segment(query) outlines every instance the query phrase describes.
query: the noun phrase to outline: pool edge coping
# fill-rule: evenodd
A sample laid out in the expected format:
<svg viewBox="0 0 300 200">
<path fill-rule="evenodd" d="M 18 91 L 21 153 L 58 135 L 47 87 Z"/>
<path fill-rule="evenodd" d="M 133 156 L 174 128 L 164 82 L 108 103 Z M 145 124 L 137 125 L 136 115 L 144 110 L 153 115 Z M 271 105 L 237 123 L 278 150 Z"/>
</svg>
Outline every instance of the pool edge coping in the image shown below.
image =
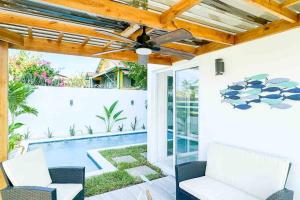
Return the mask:
<svg viewBox="0 0 300 200">
<path fill-rule="evenodd" d="M 110 136 L 127 135 L 139 133 L 147 133 L 147 129 L 143 129 L 141 130 L 132 131 L 118 132 L 113 132 L 107 133 L 109 132 L 104 133 L 88 135 L 72 136 L 60 138 L 50 138 L 40 139 L 24 140 L 21 142 L 21 146 L 25 147 L 24 148 L 21 152 L 18 152 L 18 154 L 22 154 L 28 151 L 28 146 L 31 144 L 35 144 L 51 142 L 56 142 L 74 140 L 84 139 L 93 138 Z"/>
</svg>

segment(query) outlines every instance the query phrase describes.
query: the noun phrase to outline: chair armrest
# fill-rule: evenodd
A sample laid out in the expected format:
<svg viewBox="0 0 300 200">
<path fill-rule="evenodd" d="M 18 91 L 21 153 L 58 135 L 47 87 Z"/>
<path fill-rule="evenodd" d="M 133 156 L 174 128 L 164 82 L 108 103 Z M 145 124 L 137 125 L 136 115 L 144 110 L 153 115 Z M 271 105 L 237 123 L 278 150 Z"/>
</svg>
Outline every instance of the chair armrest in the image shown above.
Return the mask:
<svg viewBox="0 0 300 200">
<path fill-rule="evenodd" d="M 265 200 L 293 200 L 293 198 L 294 192 L 292 190 L 284 189 L 282 190 L 281 190 L 273 194 Z"/>
<path fill-rule="evenodd" d="M 205 176 L 206 164 L 208 163 L 205 161 L 193 161 L 195 162 L 190 162 L 178 165 L 175 166 L 176 179 L 176 183 L 180 184 L 179 183 L 179 182 L 198 177 Z"/>
<path fill-rule="evenodd" d="M 19 186 L 15 187 L 9 187 L 5 189 L 2 190 L 1 193 L 2 200 L 29 200 L 27 199 L 34 200 L 42 200 L 40 199 L 47 200 L 57 200 L 57 198 L 56 189 L 54 188 L 39 187 L 33 186 Z"/>
<path fill-rule="evenodd" d="M 53 183 L 75 183 L 82 184 L 84 187 L 85 175 L 85 168 L 83 167 L 61 167 L 57 168 L 49 168 L 49 172 Z"/>
</svg>

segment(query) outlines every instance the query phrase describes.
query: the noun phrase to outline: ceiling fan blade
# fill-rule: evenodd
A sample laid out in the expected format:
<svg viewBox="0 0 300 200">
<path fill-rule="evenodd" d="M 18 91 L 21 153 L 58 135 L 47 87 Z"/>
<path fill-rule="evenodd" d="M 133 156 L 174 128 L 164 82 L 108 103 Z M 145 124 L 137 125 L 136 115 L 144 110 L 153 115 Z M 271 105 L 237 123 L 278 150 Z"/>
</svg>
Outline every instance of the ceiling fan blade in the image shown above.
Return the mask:
<svg viewBox="0 0 300 200">
<path fill-rule="evenodd" d="M 100 52 L 92 55 L 96 56 L 99 56 L 100 55 L 112 53 L 119 52 L 123 51 L 134 50 L 134 48 L 124 48 L 120 49 L 115 49 L 107 51 Z"/>
<path fill-rule="evenodd" d="M 172 48 L 160 47 L 160 49 L 159 53 L 164 54 L 170 55 L 173 56 L 178 57 L 189 60 L 193 59 L 196 55 L 191 53 L 186 52 L 173 49 Z"/>
<path fill-rule="evenodd" d="M 148 55 L 142 55 L 138 54 L 138 64 L 142 65 L 147 66 L 149 57 Z"/>
<path fill-rule="evenodd" d="M 122 41 L 130 43 L 134 44 L 137 44 L 137 42 L 126 37 L 124 37 L 120 35 L 107 31 L 96 29 L 96 31 L 105 35 L 120 39 L 120 40 L 124 40 Z"/>
<path fill-rule="evenodd" d="M 148 41 L 150 42 L 156 44 L 154 45 L 159 45 L 172 42 L 176 42 L 181 41 L 186 39 L 190 39 L 193 38 L 193 35 L 188 31 L 184 29 L 180 29 L 173 31 L 169 33 L 159 36 Z"/>
</svg>

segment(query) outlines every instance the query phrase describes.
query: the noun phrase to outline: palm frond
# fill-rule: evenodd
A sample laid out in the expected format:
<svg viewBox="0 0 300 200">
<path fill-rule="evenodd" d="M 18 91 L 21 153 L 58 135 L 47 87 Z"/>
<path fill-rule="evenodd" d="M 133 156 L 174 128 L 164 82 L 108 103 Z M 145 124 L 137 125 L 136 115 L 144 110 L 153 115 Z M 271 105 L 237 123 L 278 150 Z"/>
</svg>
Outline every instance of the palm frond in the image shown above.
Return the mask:
<svg viewBox="0 0 300 200">
<path fill-rule="evenodd" d="M 118 103 L 118 101 L 116 101 L 110 106 L 109 111 L 110 113 L 114 113 L 113 112 L 115 108 Z"/>
<path fill-rule="evenodd" d="M 123 111 L 122 109 L 121 111 L 120 111 L 115 114 L 114 113 L 113 119 L 115 119 L 119 117 Z"/>
</svg>

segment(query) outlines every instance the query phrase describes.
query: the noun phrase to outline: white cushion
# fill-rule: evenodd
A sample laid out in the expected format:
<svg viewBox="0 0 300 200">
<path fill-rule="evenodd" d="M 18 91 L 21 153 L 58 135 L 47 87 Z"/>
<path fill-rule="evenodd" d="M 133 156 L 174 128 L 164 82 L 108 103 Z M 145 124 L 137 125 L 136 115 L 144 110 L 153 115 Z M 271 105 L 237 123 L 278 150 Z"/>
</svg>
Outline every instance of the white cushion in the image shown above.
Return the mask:
<svg viewBox="0 0 300 200">
<path fill-rule="evenodd" d="M 56 188 L 57 198 L 57 200 L 72 200 L 83 188 L 82 184 L 51 184 L 47 187 L 52 188 Z"/>
<path fill-rule="evenodd" d="M 198 178 L 192 179 L 185 181 L 179 183 L 179 187 L 187 192 L 192 195 L 202 200 L 262 200 L 235 188 L 215 180 L 206 176 Z"/>
<path fill-rule="evenodd" d="M 210 177 L 214 179 L 237 188 L 262 199 L 265 199 L 274 193 L 284 188 L 289 168 L 290 162 L 284 159 L 247 150 L 220 144 L 212 144 L 209 148 L 207 158 L 208 158 L 206 172 L 206 176 Z"/>
<path fill-rule="evenodd" d="M 42 149 L 36 149 L 38 150 L 31 151 L 18 157 L 3 162 L 3 167 L 8 177 L 14 186 L 36 186 L 47 187 L 52 182 L 46 162 Z"/>
</svg>

